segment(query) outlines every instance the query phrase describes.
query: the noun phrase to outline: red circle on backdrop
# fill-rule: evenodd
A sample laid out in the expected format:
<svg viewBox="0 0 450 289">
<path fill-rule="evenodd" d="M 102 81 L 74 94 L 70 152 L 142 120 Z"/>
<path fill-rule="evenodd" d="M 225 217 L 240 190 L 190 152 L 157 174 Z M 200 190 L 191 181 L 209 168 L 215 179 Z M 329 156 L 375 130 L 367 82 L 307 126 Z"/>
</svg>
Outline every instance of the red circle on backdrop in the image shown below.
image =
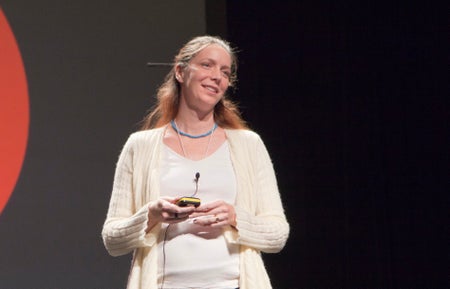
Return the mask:
<svg viewBox="0 0 450 289">
<path fill-rule="evenodd" d="M 0 9 L 0 214 L 1 214 L 13 191 L 20 173 L 24 158 L 27 144 L 29 121 L 29 103 L 26 77 L 24 67 L 18 46 L 13 33 L 1 8 Z"/>
</svg>

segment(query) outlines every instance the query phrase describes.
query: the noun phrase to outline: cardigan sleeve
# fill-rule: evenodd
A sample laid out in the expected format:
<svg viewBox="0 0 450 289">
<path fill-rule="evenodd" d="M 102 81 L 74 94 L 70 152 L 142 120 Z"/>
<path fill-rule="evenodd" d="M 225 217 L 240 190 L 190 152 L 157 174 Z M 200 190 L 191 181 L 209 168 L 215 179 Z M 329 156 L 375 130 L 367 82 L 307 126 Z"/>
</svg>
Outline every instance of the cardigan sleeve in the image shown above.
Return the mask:
<svg viewBox="0 0 450 289">
<path fill-rule="evenodd" d="M 146 233 L 148 218 L 148 203 L 140 208 L 135 208 L 135 203 L 136 193 L 133 187 L 133 174 L 135 151 L 135 141 L 132 134 L 126 143 L 119 157 L 116 168 L 109 207 L 106 219 L 103 226 L 102 235 L 104 244 L 108 252 L 113 256 L 118 256 L 126 254 L 139 247 L 151 246 L 155 243 L 157 239 L 155 230 Z"/>
<path fill-rule="evenodd" d="M 275 253 L 281 251 L 285 245 L 288 238 L 290 228 L 285 216 L 280 194 L 278 188 L 274 168 L 268 152 L 261 138 L 256 133 L 250 133 L 251 139 L 244 145 L 240 147 L 247 147 L 245 154 L 239 156 L 244 159 L 238 162 L 246 169 L 235 172 L 245 175 L 245 181 L 242 181 L 242 176 L 238 176 L 244 184 L 245 191 L 238 192 L 247 196 L 246 201 L 252 203 L 238 202 L 235 207 L 237 226 L 235 231 L 228 231 L 228 239 L 233 242 L 251 247 L 266 253 Z"/>
</svg>

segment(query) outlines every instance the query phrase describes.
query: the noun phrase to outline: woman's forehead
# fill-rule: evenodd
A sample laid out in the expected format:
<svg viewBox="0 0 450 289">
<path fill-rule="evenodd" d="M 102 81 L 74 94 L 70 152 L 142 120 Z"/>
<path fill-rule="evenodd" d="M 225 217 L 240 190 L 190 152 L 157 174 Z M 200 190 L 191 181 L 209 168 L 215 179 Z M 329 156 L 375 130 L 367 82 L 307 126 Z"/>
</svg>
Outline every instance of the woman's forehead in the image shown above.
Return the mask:
<svg viewBox="0 0 450 289">
<path fill-rule="evenodd" d="M 207 46 L 198 52 L 193 58 L 194 59 L 204 59 L 202 58 L 228 63 L 228 65 L 231 65 L 231 56 L 229 52 L 224 48 L 221 46 L 217 44 L 212 44 Z"/>
</svg>

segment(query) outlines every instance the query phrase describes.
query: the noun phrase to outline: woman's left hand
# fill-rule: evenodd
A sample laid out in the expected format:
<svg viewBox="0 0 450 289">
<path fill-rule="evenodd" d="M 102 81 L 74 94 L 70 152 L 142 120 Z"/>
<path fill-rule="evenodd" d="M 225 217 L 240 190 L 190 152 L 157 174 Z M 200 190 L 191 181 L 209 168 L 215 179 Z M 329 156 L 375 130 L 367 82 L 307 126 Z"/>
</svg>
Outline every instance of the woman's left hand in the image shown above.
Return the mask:
<svg viewBox="0 0 450 289">
<path fill-rule="evenodd" d="M 194 213 L 189 216 L 192 218 L 194 223 L 199 225 L 216 227 L 225 226 L 229 225 L 234 227 L 237 225 L 236 220 L 236 214 L 234 206 L 221 200 L 208 203 L 207 204 L 203 204 L 196 209 Z"/>
</svg>

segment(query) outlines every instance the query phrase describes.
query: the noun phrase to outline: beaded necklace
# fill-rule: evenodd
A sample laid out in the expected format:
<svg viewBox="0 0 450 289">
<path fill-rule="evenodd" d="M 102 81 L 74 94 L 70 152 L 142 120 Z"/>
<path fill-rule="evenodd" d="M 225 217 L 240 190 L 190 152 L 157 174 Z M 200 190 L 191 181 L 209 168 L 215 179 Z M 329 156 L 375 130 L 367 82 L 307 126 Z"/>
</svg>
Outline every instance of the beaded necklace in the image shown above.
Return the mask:
<svg viewBox="0 0 450 289">
<path fill-rule="evenodd" d="M 171 122 L 170 122 L 172 127 L 178 134 L 191 138 L 200 138 L 208 136 L 212 134 L 217 128 L 218 127 L 216 123 L 215 122 L 213 128 L 209 131 L 203 134 L 197 135 L 193 135 L 183 132 L 180 130 L 179 129 L 175 121 L 176 120 L 171 120 Z"/>
</svg>

